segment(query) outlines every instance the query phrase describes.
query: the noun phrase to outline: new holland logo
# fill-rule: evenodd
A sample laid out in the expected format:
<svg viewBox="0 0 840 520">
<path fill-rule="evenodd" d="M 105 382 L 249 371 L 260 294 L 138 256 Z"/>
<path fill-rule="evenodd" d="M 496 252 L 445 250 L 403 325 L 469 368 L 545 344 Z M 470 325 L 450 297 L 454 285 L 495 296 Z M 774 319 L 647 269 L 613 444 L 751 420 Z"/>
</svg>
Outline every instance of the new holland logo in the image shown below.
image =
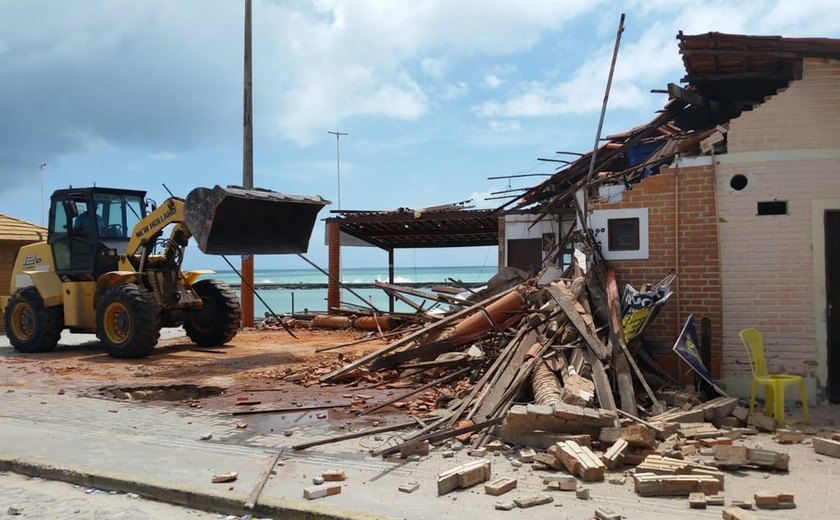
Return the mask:
<svg viewBox="0 0 840 520">
<path fill-rule="evenodd" d="M 28 255 L 24 257 L 23 263 L 23 267 L 31 267 L 41 263 L 42 259 L 36 255 Z"/>
</svg>

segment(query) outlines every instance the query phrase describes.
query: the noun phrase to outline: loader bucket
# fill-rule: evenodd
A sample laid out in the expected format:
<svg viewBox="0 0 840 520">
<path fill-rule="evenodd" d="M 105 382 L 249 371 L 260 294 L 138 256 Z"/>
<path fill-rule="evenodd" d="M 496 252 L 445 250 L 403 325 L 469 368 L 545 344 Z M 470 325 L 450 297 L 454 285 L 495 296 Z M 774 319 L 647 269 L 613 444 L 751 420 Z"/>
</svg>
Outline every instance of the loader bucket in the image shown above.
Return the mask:
<svg viewBox="0 0 840 520">
<path fill-rule="evenodd" d="M 307 251 L 310 237 L 319 211 L 330 202 L 318 196 L 289 195 L 264 189 L 247 189 L 231 186 L 224 188 L 218 185 L 211 189 L 202 187 L 193 189 L 188 195 L 184 205 L 185 221 L 201 251 L 207 254 L 271 254 L 302 253 Z"/>
</svg>

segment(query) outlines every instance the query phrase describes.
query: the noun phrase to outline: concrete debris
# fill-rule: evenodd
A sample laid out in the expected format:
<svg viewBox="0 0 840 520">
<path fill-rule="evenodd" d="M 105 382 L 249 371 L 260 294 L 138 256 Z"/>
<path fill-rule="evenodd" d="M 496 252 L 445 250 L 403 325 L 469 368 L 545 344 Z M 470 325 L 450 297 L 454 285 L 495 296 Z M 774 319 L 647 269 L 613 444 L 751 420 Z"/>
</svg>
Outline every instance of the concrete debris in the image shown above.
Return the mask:
<svg viewBox="0 0 840 520">
<path fill-rule="evenodd" d="M 555 487 L 562 491 L 576 491 L 578 487 L 578 482 L 575 477 L 568 475 L 547 475 L 542 477 L 543 479 L 543 483 L 550 487 Z"/>
<path fill-rule="evenodd" d="M 458 488 L 465 489 L 486 481 L 491 478 L 491 462 L 479 460 L 456 467 L 438 475 L 437 480 L 438 495 L 444 495 Z"/>
<path fill-rule="evenodd" d="M 789 454 L 742 444 L 743 436 L 772 431 L 778 444 L 802 443 L 806 434 L 789 429 L 777 431 L 776 419 L 746 409 L 736 398 L 723 395 L 705 399 L 673 380 L 636 341 L 630 346 L 623 337 L 641 338 L 639 329 L 628 335 L 626 318 L 636 316 L 636 327 L 647 326 L 654 304 L 636 304 L 618 294 L 614 274 L 599 259 L 586 265 L 573 265 L 565 272 L 547 269 L 528 279 L 517 277 L 486 291 L 478 291 L 467 300 L 438 294 L 431 299 L 449 302 L 452 310 L 433 319 L 418 310 L 407 331 L 393 334 L 392 342 L 354 360 L 287 375 L 287 381 L 305 385 L 351 384 L 344 397 L 353 399 L 349 412 L 375 413 L 386 407 L 412 415 L 412 420 L 388 430 L 405 429 L 422 422 L 422 430 L 370 452 L 377 456 L 418 460 L 429 455 L 432 446 L 441 446 L 441 458 L 452 458 L 463 449 L 477 459 L 437 475 L 438 495 L 484 483 L 485 493 L 496 497 L 517 487 L 517 480 L 509 477 L 492 478 L 488 454 L 508 459 L 514 472 L 525 463 L 534 471 L 556 471 L 541 477 L 548 490 L 576 491 L 578 498 L 589 499 L 589 490 L 578 483 L 604 481 L 608 470 L 636 466 L 631 472 L 634 491 L 641 496 L 685 496 L 693 509 L 723 504 L 724 471 L 745 467 L 788 471 Z M 496 509 L 524 508 L 551 502 L 551 494 L 539 493 L 497 503 Z M 641 300 L 666 301 L 675 277 L 669 274 Z M 840 458 L 840 440 L 814 438 L 815 452 Z M 388 386 L 394 395 L 384 402 L 356 392 L 361 383 L 366 388 Z M 388 293 L 426 297 L 419 291 L 387 284 Z M 596 518 L 620 518 L 620 514 L 608 508 L 597 508 Z M 626 485 L 627 475 L 610 475 L 610 484 Z M 777 493 L 775 506 L 788 507 L 787 495 Z M 773 495 L 756 495 L 756 503 L 771 504 Z M 400 491 L 412 493 L 419 482 L 400 485 Z M 381 427 L 354 436 L 383 434 Z M 345 435 L 320 443 L 343 441 Z"/>
<path fill-rule="evenodd" d="M 495 509 L 500 510 L 507 511 L 512 510 L 518 506 L 514 501 L 510 500 L 508 501 L 500 501 L 495 503 Z"/>
<path fill-rule="evenodd" d="M 776 431 L 775 435 L 773 437 L 778 443 L 783 444 L 789 444 L 800 443 L 804 441 L 805 437 L 805 433 L 797 431 L 785 429 L 781 429 Z"/>
<path fill-rule="evenodd" d="M 689 502 L 689 507 L 692 509 L 706 509 L 707 505 L 706 497 L 705 493 L 699 492 L 694 492 L 689 494 L 688 500 Z"/>
<path fill-rule="evenodd" d="M 486 494 L 497 496 L 501 495 L 517 487 L 517 481 L 518 480 L 506 477 L 500 477 L 490 482 L 486 483 L 484 489 Z"/>
<path fill-rule="evenodd" d="M 545 494 L 538 493 L 519 497 L 513 500 L 516 506 L 523 509 L 546 504 L 553 502 L 553 497 Z"/>
<path fill-rule="evenodd" d="M 819 454 L 825 455 L 836 458 L 840 458 L 840 441 L 836 440 L 814 437 L 813 442 L 814 451 Z"/>
<path fill-rule="evenodd" d="M 329 496 L 336 495 L 341 493 L 341 485 L 330 485 L 326 486 L 312 486 L 303 489 L 303 496 L 308 500 L 312 500 Z"/>
<path fill-rule="evenodd" d="M 754 494 L 754 499 L 756 507 L 762 509 L 791 509 L 796 507 L 793 494 L 781 492 L 762 491 Z"/>
<path fill-rule="evenodd" d="M 634 491 L 641 496 L 687 496 L 694 492 L 701 492 L 712 495 L 717 494 L 723 489 L 720 481 L 712 476 L 700 474 L 696 475 L 659 475 L 652 473 L 633 473 Z"/>
<path fill-rule="evenodd" d="M 398 490 L 405 493 L 412 493 L 417 490 L 420 486 L 420 482 L 416 481 L 412 481 L 410 482 L 404 483 L 399 486 Z"/>
<path fill-rule="evenodd" d="M 621 520 L 621 515 L 610 508 L 606 507 L 598 507 L 595 511 L 595 517 L 599 520 Z"/>
<path fill-rule="evenodd" d="M 722 512 L 722 516 L 723 520 L 758 520 L 758 517 L 752 513 L 739 507 L 730 506 L 723 508 Z"/>
<path fill-rule="evenodd" d="M 223 483 L 232 482 L 238 479 L 238 472 L 229 472 L 229 473 L 213 475 L 211 479 L 212 483 Z"/>
</svg>

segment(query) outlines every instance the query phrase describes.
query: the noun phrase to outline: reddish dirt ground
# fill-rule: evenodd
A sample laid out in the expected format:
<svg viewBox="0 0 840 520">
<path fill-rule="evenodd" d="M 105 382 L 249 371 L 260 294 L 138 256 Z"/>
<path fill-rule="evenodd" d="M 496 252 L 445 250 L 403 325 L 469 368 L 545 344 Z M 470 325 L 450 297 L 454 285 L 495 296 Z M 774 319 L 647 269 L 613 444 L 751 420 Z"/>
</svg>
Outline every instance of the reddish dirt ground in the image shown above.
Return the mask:
<svg viewBox="0 0 840 520">
<path fill-rule="evenodd" d="M 360 380 L 354 385 L 320 385 L 316 377 L 384 345 L 385 341 L 379 339 L 322 353 L 315 352 L 318 348 L 345 344 L 367 336 L 363 332 L 295 329 L 296 340 L 282 330 L 264 329 L 242 330 L 227 346 L 210 349 L 200 349 L 185 337 L 161 340 L 152 354 L 143 359 L 123 360 L 109 357 L 95 340 L 73 345 L 63 341 L 53 352 L 40 354 L 20 354 L 9 347 L 0 349 L 0 378 L 7 387 L 108 398 L 115 398 L 108 388 L 129 390 L 140 387 L 161 387 L 186 384 L 224 389 L 222 394 L 194 399 L 150 400 L 153 404 L 239 411 L 269 408 L 287 408 L 347 404 L 352 406 L 310 412 L 322 419 L 347 419 L 353 416 L 350 412 L 390 399 L 405 390 L 370 389 L 371 382 Z M 392 409 L 376 416 L 381 420 L 398 418 L 401 414 Z M 245 400 L 261 402 L 252 406 L 243 406 L 236 403 Z M 294 379 L 306 376 L 302 381 L 283 381 L 290 376 Z M 244 420 L 255 415 L 243 415 Z"/>
</svg>

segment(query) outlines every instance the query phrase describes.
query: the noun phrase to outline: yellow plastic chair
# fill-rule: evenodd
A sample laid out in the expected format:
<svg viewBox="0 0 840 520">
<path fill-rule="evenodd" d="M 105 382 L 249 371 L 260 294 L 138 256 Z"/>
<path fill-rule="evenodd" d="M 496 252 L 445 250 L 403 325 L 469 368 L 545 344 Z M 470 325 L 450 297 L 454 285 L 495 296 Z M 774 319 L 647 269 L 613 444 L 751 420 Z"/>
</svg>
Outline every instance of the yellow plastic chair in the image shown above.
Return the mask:
<svg viewBox="0 0 840 520">
<path fill-rule="evenodd" d="M 784 412 L 784 404 L 785 388 L 789 385 L 798 384 L 803 411 L 803 420 L 804 424 L 809 424 L 809 414 L 806 393 L 803 378 L 799 376 L 786 374 L 769 374 L 764 354 L 763 339 L 762 333 L 753 328 L 740 330 L 740 337 L 748 352 L 753 379 L 750 403 L 750 412 L 751 414 L 755 403 L 757 387 L 760 385 L 764 387 L 765 399 L 765 414 L 774 416 L 779 427 L 783 427 L 785 423 Z"/>
</svg>

